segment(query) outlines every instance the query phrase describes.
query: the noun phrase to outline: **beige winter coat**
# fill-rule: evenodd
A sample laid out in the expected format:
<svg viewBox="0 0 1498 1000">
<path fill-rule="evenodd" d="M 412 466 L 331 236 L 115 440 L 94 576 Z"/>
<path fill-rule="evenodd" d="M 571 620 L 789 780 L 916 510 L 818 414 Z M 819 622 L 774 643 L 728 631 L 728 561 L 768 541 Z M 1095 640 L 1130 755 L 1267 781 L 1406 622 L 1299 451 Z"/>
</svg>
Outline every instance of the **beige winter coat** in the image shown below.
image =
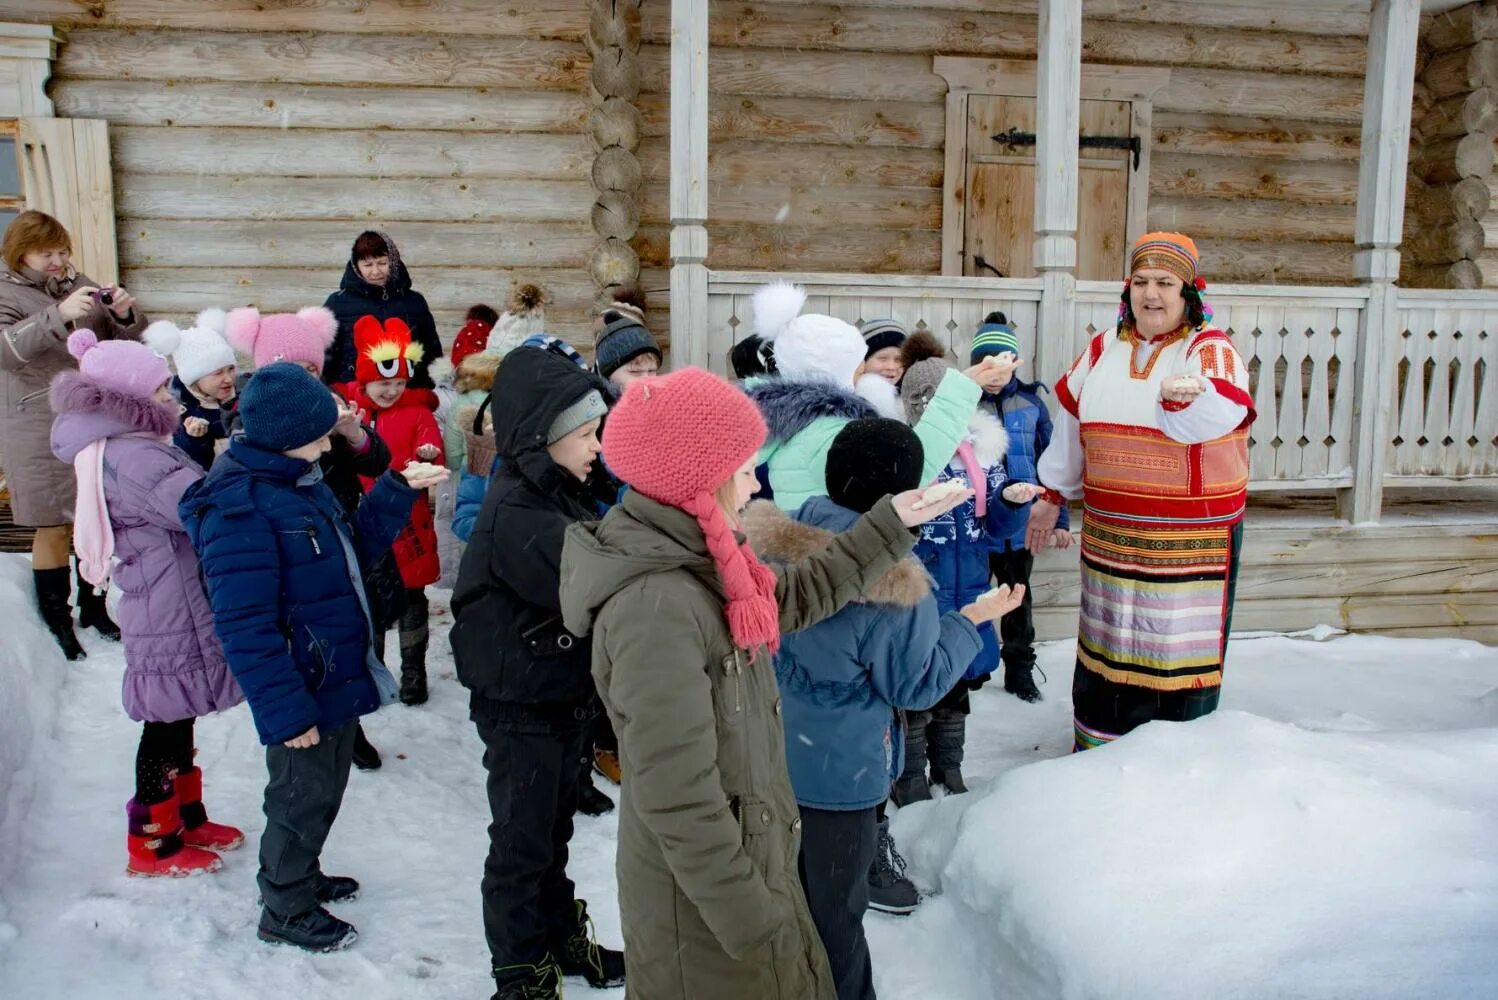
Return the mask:
<svg viewBox="0 0 1498 1000">
<path fill-rule="evenodd" d="M 809 914 L 797 875 L 801 823 L 787 770 L 778 687 L 768 651 L 736 649 L 724 618 L 724 593 L 695 518 L 630 491 L 602 522 L 569 528 L 563 556 L 561 597 L 564 622 L 573 635 L 593 634 L 593 675 L 619 737 L 623 775 L 616 868 L 627 964 L 627 996 L 644 1000 L 829 1000 L 835 993 L 824 952 Z M 815 556 L 777 570 L 782 630 L 801 630 L 833 614 L 895 565 L 913 547 L 914 537 L 886 501 Z"/>
<path fill-rule="evenodd" d="M 53 376 L 77 366 L 67 349 L 65 341 L 74 328 L 90 328 L 102 339 L 138 339 L 148 320 L 138 307 L 132 324 L 119 323 L 110 311 L 95 302 L 84 319 L 69 325 L 61 317 L 57 304 L 78 286 L 97 287 L 97 283 L 81 275 L 47 288 L 0 264 L 0 458 L 10 491 L 13 517 L 17 525 L 36 527 L 70 523 L 74 515 L 74 470 L 56 458 L 49 447 L 53 415 L 47 398 Z"/>
</svg>

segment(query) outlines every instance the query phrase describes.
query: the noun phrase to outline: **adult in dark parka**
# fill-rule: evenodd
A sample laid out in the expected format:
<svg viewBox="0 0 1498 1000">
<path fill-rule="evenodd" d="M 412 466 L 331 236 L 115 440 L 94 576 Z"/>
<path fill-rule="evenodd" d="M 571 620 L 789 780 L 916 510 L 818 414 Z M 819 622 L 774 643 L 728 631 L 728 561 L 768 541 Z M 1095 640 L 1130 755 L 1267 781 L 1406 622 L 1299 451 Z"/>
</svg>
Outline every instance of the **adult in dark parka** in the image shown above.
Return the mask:
<svg viewBox="0 0 1498 1000">
<path fill-rule="evenodd" d="M 331 294 L 323 305 L 337 317 L 338 332 L 328 351 L 321 375 L 326 384 L 337 385 L 355 381 L 356 352 L 353 334 L 354 323 L 363 315 L 373 315 L 383 324 L 393 316 L 403 320 L 423 349 L 423 358 L 409 384 L 411 388 L 430 389 L 434 386 L 428 367 L 445 353 L 425 297 L 413 289 L 410 274 L 393 239 L 386 232 L 369 230 L 361 233 L 354 243 L 338 291 Z"/>
</svg>

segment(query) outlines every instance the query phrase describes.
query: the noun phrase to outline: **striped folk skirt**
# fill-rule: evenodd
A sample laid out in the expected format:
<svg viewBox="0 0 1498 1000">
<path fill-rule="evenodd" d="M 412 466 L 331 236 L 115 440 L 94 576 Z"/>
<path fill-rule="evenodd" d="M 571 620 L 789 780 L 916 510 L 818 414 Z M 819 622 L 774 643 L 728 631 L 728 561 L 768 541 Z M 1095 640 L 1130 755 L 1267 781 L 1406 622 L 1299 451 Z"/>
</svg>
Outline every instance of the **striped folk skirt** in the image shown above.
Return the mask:
<svg viewBox="0 0 1498 1000">
<path fill-rule="evenodd" d="M 1242 522 L 1213 522 L 1123 518 L 1086 509 L 1083 516 L 1081 606 L 1073 689 L 1075 750 L 1083 750 L 1109 742 L 1152 720 L 1186 721 L 1213 712 L 1219 700 L 1242 538 Z"/>
</svg>

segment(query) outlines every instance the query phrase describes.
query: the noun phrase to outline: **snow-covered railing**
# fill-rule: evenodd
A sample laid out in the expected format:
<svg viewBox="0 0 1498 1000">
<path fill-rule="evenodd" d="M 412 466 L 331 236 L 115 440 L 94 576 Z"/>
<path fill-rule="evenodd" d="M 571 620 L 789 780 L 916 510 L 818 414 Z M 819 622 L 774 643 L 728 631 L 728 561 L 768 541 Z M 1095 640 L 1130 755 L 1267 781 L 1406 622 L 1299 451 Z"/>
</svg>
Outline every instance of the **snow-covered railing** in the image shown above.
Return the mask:
<svg viewBox="0 0 1498 1000">
<path fill-rule="evenodd" d="M 1253 490 L 1350 488 L 1356 475 L 1353 439 L 1360 406 L 1357 352 L 1360 324 L 1369 301 L 1368 288 L 1220 285 L 1207 291 L 1216 324 L 1230 333 L 1247 363 L 1258 416 L 1250 445 Z M 1498 292 L 1400 291 L 1397 330 L 1377 332 L 1395 369 L 1388 377 L 1387 485 L 1438 485 L 1498 476 Z M 808 288 L 808 309 L 856 322 L 892 316 L 910 328 L 932 330 L 961 357 L 985 314 L 1001 309 L 1016 327 L 1031 378 L 1053 379 L 1057 371 L 1034 372 L 1035 332 L 1042 303 L 1041 280 L 805 273 L 709 272 L 707 354 L 713 370 L 729 371 L 728 350 L 752 329 L 750 298 L 757 287 L 771 280 L 791 280 Z M 1092 333 L 1115 324 L 1122 282 L 1077 282 L 1072 343 L 1045 351 L 1045 366 L 1058 369 L 1083 348 Z"/>
</svg>

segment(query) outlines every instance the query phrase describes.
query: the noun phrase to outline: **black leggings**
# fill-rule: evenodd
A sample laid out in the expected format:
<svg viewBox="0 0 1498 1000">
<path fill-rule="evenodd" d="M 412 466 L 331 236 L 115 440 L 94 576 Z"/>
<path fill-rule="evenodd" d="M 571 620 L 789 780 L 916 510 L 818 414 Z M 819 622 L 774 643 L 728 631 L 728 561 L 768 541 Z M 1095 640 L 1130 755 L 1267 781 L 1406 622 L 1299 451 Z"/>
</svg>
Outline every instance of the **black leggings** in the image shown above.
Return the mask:
<svg viewBox="0 0 1498 1000">
<path fill-rule="evenodd" d="M 136 760 L 136 776 L 135 801 L 142 806 L 167 801 L 173 794 L 172 777 L 193 768 L 194 728 L 195 718 L 190 718 L 168 723 L 144 722 Z"/>
</svg>

